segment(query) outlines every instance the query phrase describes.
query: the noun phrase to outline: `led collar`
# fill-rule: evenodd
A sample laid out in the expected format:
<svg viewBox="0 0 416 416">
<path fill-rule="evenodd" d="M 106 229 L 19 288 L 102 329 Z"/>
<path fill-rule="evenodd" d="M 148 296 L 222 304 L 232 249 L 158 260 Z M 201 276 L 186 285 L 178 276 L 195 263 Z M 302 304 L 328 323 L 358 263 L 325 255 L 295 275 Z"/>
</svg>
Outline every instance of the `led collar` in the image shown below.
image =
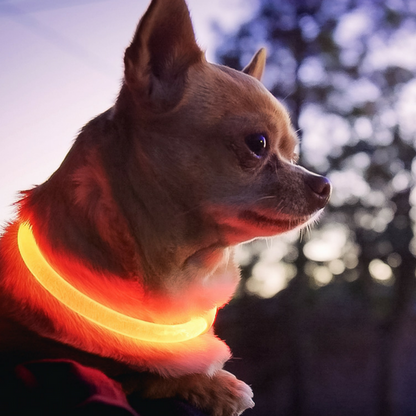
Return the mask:
<svg viewBox="0 0 416 416">
<path fill-rule="evenodd" d="M 133 318 L 113 310 L 88 297 L 71 285 L 56 272 L 43 256 L 37 245 L 29 223 L 25 222 L 20 225 L 18 232 L 18 245 L 21 256 L 29 270 L 40 284 L 59 301 L 73 311 L 96 324 L 109 330 L 140 341 L 163 343 L 175 343 L 190 340 L 208 331 L 212 325 L 215 319 L 217 308 L 213 308 L 203 317 L 195 317 L 186 323 L 170 325 L 152 323 Z"/>
</svg>

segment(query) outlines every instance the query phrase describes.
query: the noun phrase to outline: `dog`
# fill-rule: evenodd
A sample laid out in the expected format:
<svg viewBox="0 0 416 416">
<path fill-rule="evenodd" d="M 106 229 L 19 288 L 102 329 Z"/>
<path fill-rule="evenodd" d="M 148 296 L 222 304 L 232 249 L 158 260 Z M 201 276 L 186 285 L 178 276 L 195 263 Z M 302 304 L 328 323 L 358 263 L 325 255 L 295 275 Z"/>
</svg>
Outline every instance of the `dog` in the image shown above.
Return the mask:
<svg viewBox="0 0 416 416">
<path fill-rule="evenodd" d="M 253 406 L 251 388 L 222 368 L 231 355 L 228 346 L 214 335 L 213 324 L 217 310 L 230 300 L 239 281 L 239 271 L 232 258 L 233 246 L 256 238 L 272 236 L 307 225 L 315 220 L 328 202 L 331 186 L 328 180 L 297 165 L 297 139 L 286 110 L 260 82 L 265 66 L 265 51 L 261 48 L 242 71 L 209 63 L 196 42 L 187 6 L 184 0 L 152 0 L 125 52 L 123 84 L 114 106 L 88 123 L 81 131 L 60 167 L 45 183 L 23 193 L 18 205 L 17 219 L 5 227 L 0 244 L 0 350 L 3 367 L 11 368 L 23 362 L 63 359 L 100 371 L 119 384 L 128 398 L 136 394 L 147 398 L 180 397 L 211 415 L 236 415 Z"/>
</svg>

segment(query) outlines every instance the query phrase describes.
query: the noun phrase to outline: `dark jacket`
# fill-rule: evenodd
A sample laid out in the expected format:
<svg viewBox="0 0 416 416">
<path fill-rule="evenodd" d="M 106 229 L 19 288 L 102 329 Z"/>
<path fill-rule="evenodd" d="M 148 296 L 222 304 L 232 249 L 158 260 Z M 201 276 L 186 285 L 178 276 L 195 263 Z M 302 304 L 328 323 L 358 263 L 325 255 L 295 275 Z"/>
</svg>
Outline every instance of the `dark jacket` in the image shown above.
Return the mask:
<svg viewBox="0 0 416 416">
<path fill-rule="evenodd" d="M 182 400 L 171 399 L 146 400 L 136 397 L 126 397 L 119 384 L 98 370 L 84 366 L 72 360 L 59 360 L 34 361 L 21 364 L 0 374 L 0 415 L 6 416 L 105 416 L 207 416 L 202 412 Z"/>
</svg>

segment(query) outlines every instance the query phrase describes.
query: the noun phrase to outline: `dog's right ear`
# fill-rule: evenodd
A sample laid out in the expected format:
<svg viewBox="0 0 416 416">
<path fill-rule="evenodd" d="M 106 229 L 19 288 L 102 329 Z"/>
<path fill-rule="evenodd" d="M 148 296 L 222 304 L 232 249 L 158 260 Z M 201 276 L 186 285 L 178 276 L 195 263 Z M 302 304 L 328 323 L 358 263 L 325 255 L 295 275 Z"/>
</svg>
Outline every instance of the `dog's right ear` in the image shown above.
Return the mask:
<svg viewBox="0 0 416 416">
<path fill-rule="evenodd" d="M 182 97 L 185 85 L 187 71 L 190 66 L 205 59 L 203 52 L 197 45 L 188 9 L 184 0 L 153 0 L 144 16 L 139 23 L 131 44 L 126 50 L 124 59 L 125 69 L 125 84 L 133 91 L 137 98 L 155 111 L 165 111 L 175 106 Z"/>
</svg>

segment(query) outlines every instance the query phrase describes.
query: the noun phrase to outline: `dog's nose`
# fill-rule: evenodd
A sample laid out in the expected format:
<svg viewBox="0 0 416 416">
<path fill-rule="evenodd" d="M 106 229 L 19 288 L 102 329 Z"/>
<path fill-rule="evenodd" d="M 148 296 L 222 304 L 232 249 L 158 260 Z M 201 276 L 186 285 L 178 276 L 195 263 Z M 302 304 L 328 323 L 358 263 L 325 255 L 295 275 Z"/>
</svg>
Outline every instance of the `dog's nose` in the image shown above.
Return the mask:
<svg viewBox="0 0 416 416">
<path fill-rule="evenodd" d="M 326 177 L 310 173 L 305 178 L 306 185 L 312 190 L 313 194 L 314 204 L 318 210 L 319 209 L 323 208 L 327 203 L 329 199 L 332 189 L 330 181 Z"/>
</svg>

